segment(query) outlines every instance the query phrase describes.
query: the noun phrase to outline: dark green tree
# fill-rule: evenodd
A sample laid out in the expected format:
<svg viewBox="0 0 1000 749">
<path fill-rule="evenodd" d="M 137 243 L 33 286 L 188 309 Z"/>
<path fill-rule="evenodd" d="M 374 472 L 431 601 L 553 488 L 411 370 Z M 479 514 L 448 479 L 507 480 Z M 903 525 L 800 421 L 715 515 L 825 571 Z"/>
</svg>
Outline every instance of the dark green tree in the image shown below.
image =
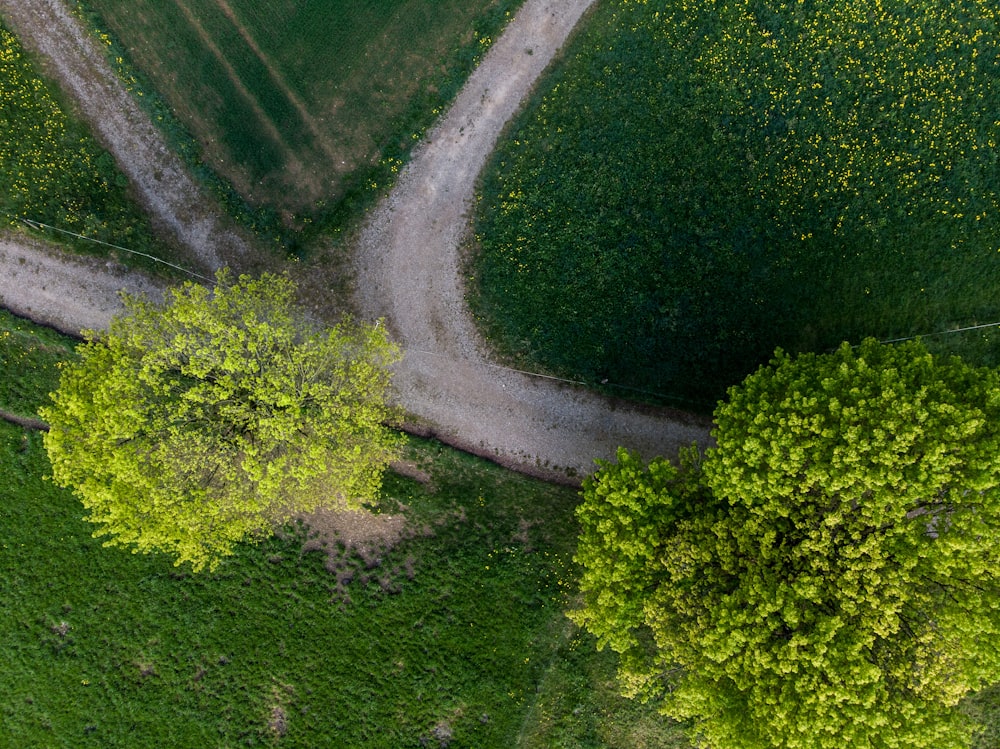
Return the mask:
<svg viewBox="0 0 1000 749">
<path fill-rule="evenodd" d="M 78 361 L 65 366 L 52 405 L 39 411 L 52 427 L 44 437 L 56 483 L 74 489 L 109 544 L 129 546 L 138 551 L 164 550 L 198 568 L 214 565 L 240 541 L 268 535 L 276 524 L 322 505 L 358 506 L 376 499 L 383 471 L 393 456 L 398 438 L 386 425 L 393 415 L 387 404 L 391 365 L 398 353 L 381 329 L 348 321 L 326 329 L 308 322 L 294 303 L 295 285 L 286 276 L 241 277 L 234 283 L 222 272 L 214 290 L 190 283 L 169 292 L 165 305 L 125 296 L 126 313 L 113 320 L 108 334 L 88 333 Z"/>
<path fill-rule="evenodd" d="M 661 700 L 665 714 L 687 721 L 712 749 L 966 747 L 971 730 L 955 707 L 962 697 L 1000 679 L 1000 378 L 995 370 L 973 368 L 956 358 L 935 358 L 919 342 L 890 347 L 869 340 L 855 350 L 845 344 L 835 354 L 790 357 L 779 351 L 771 364 L 745 379 L 716 410 L 715 446 L 701 459 L 689 452 L 678 468 L 659 458 L 647 466 L 624 449 L 585 483 L 578 561 L 583 567 L 583 604 L 571 617 L 620 654 L 622 687 L 627 694 Z"/>
</svg>

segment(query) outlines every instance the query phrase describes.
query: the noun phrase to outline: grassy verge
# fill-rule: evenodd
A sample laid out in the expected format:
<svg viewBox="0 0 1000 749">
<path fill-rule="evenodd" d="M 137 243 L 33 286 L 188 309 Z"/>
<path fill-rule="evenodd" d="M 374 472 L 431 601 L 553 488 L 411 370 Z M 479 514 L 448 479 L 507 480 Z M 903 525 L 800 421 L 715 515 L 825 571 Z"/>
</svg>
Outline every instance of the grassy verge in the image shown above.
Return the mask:
<svg viewBox="0 0 1000 749">
<path fill-rule="evenodd" d="M 315 234 L 341 231 L 391 183 L 415 142 L 454 95 L 521 0 L 480 0 L 476 2 L 412 0 L 386 0 L 365 4 L 353 0 L 261 3 L 256 0 L 175 3 L 81 0 L 77 6 L 104 39 L 125 83 L 135 90 L 179 151 L 213 187 L 236 216 L 255 230 L 298 252 Z"/>
<path fill-rule="evenodd" d="M 980 0 L 954 0 L 941 13 L 921 6 L 877 19 L 878 31 L 840 10 L 863 3 L 822 2 L 808 8 L 775 2 L 693 5 L 679 0 L 666 3 L 602 3 L 499 149 L 484 179 L 477 230 L 481 251 L 474 272 L 479 290 L 475 308 L 491 338 L 520 364 L 582 380 L 630 386 L 703 411 L 780 346 L 792 350 L 822 350 L 870 335 L 886 339 L 1000 320 L 1000 171 L 996 157 L 1000 123 L 995 10 Z M 1000 364 L 1000 340 L 995 329 L 931 340 L 938 349 L 959 351 L 979 363 Z"/>
<path fill-rule="evenodd" d="M 0 408 L 25 417 L 36 417 L 35 409 L 48 400 L 48 394 L 58 387 L 59 376 L 58 363 L 74 356 L 74 341 L 49 329 L 35 325 L 0 308 L 0 372 L 4 375 L 0 379 Z"/>
<path fill-rule="evenodd" d="M 57 90 L 42 79 L 18 40 L 0 24 L 0 196 L 0 225 L 24 228 L 23 219 L 45 223 L 95 239 L 174 260 L 169 248 L 154 238 L 148 219 L 130 196 L 126 178 L 118 170 L 112 157 L 98 145 L 85 126 L 71 117 Z M 64 234 L 51 234 L 46 237 L 84 253 L 107 255 L 115 251 L 101 245 L 71 238 Z M 152 261 L 122 252 L 118 258 L 125 264 L 153 269 Z"/>
<path fill-rule="evenodd" d="M 652 710 L 619 699 L 611 688 L 613 665 L 570 629 L 562 613 L 572 590 L 575 492 L 524 478 L 432 442 L 412 440 L 407 455 L 415 477 L 388 476 L 383 511 L 398 513 L 404 504 L 410 532 L 396 546 L 367 557 L 343 558 L 331 574 L 326 554 L 304 550 L 303 538 L 294 532 L 242 550 L 212 574 L 192 575 L 162 556 L 133 555 L 93 540 L 78 501 L 43 478 L 49 470 L 39 434 L 0 422 L 0 538 L 0 593 L 6 605 L 0 624 L 0 702 L 6 738 L 15 746 L 186 747 L 210 746 L 491 747 L 642 747 L 662 730 Z M 5 314 L 0 320 L 0 408 L 30 416 L 54 385 L 59 364 L 73 342 Z"/>
</svg>

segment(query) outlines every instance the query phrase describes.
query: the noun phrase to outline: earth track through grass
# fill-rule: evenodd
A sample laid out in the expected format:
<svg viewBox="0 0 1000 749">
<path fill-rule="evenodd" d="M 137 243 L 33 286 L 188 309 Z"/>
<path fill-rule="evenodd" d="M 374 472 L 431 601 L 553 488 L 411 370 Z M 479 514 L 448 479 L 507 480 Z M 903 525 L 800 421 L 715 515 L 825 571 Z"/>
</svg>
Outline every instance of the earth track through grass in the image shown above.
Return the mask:
<svg viewBox="0 0 1000 749">
<path fill-rule="evenodd" d="M 246 86 L 235 68 L 199 20 L 182 0 L 174 0 L 177 6 L 201 42 L 224 71 L 233 87 L 241 96 L 256 116 L 257 120 L 271 139 L 282 151 L 286 165 L 298 176 L 303 173 L 303 163 L 274 123 L 273 119 L 264 110 L 257 98 Z"/>
<path fill-rule="evenodd" d="M 110 32 L 122 50 L 126 67 L 137 69 L 178 116 L 169 128 L 183 139 L 182 129 L 192 133 L 200 160 L 230 183 L 256 208 L 274 210 L 289 228 L 339 221 L 340 202 L 359 192 L 377 192 L 391 177 L 393 165 L 404 156 L 439 109 L 445 105 L 493 36 L 521 0 L 437 0 L 382 0 L 368 5 L 349 0 L 260 3 L 256 0 L 173 0 L 167 4 L 143 0 L 79 0 L 97 26 Z"/>
</svg>

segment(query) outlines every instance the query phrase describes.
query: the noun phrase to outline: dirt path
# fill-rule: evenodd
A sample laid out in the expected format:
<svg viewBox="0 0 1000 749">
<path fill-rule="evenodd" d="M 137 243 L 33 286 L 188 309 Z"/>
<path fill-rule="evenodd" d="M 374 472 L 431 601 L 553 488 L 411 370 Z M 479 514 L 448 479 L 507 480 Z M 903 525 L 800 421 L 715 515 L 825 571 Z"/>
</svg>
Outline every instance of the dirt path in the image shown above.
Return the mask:
<svg viewBox="0 0 1000 749">
<path fill-rule="evenodd" d="M 0 0 L 0 13 L 25 45 L 37 52 L 46 63 L 50 75 L 60 81 L 102 143 L 114 156 L 156 224 L 174 238 L 187 254 L 187 262 L 203 270 L 212 270 L 247 254 L 246 241 L 232 226 L 207 207 L 213 205 L 165 143 L 163 137 L 111 70 L 97 41 L 91 37 L 60 0 Z"/>
<path fill-rule="evenodd" d="M 644 455 L 675 455 L 679 446 L 707 441 L 708 422 L 676 412 L 611 401 L 575 387 L 506 370 L 490 363 L 465 305 L 459 250 L 468 228 L 476 179 L 505 125 L 593 0 L 528 0 L 461 91 L 453 106 L 420 146 L 389 198 L 375 211 L 362 234 L 356 254 L 357 305 L 369 319 L 384 317 L 407 353 L 395 377 L 403 405 L 447 441 L 507 463 L 557 476 L 565 468 L 580 474 L 591 471 L 594 457 L 611 457 L 619 444 L 639 449 Z"/>
<path fill-rule="evenodd" d="M 527 0 L 462 90 L 451 109 L 420 146 L 392 192 L 374 212 L 359 238 L 356 254 L 357 308 L 368 319 L 384 318 L 407 353 L 395 376 L 400 399 L 418 429 L 518 469 L 555 478 L 589 473 L 595 457 L 611 458 L 618 444 L 637 448 L 645 455 L 675 455 L 679 446 L 708 440 L 708 421 L 677 412 L 612 401 L 576 387 L 507 370 L 489 362 L 468 313 L 460 274 L 459 249 L 467 229 L 475 182 L 503 127 L 593 0 Z M 187 174 L 171 156 L 150 123 L 116 82 L 99 51 L 57 0 L 0 0 L 0 12 L 28 42 L 53 59 L 54 73 L 71 92 L 154 213 L 205 266 L 242 254 L 241 241 L 214 219 Z M 156 284 L 100 263 L 57 256 L 15 234 L 0 240 L 0 305 L 73 333 L 83 327 L 103 327 L 117 308 L 117 288 L 156 291 Z"/>
<path fill-rule="evenodd" d="M 0 235 L 0 305 L 19 315 L 76 336 L 83 329 L 105 329 L 112 316 L 123 309 L 117 292 L 123 289 L 133 294 L 145 293 L 154 299 L 162 295 L 162 284 L 107 260 L 74 256 L 21 235 Z"/>
</svg>

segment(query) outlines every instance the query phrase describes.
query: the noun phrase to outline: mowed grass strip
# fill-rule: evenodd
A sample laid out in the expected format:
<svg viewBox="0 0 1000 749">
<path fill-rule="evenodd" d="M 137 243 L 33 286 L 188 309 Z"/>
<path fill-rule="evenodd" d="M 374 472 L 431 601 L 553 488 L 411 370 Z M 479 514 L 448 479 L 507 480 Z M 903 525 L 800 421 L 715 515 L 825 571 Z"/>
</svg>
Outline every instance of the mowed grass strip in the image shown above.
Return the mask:
<svg viewBox="0 0 1000 749">
<path fill-rule="evenodd" d="M 383 161 L 400 157 L 453 94 L 476 58 L 521 0 L 381 0 L 377 2 L 308 0 L 304 2 L 247 0 L 87 0 L 81 4 L 121 43 L 127 56 L 171 106 L 182 124 L 198 139 L 206 161 L 252 203 L 302 215 L 320 216 L 352 187 L 378 188 L 381 174 L 371 170 Z"/>
<path fill-rule="evenodd" d="M 50 471 L 39 433 L 0 423 L 0 595 L 5 603 L 0 623 L 0 699 L 5 739 L 11 746 L 190 747 L 218 746 L 383 747 L 459 746 L 504 749 L 519 746 L 641 747 L 649 736 L 676 729 L 662 724 L 652 707 L 628 703 L 614 694 L 612 661 L 594 655 L 593 642 L 573 630 L 563 615 L 574 586 L 575 492 L 531 480 L 429 441 L 414 440 L 408 445 L 405 470 L 387 476 L 382 514 L 402 515 L 407 523 L 395 538 L 352 554 L 333 537 L 325 550 L 307 551 L 300 531 L 243 549 L 212 574 L 193 575 L 164 556 L 133 555 L 94 540 L 79 501 L 44 478 Z M 74 341 L 3 313 L 0 322 L 0 408 L 30 416 L 45 399 Z"/>
<path fill-rule="evenodd" d="M 1000 133 L 1000 28 L 996 8 L 984 0 L 881 4 L 877 11 L 859 0 L 828 0 L 810 5 L 780 2 L 632 3 L 602 3 L 497 152 L 484 180 L 477 230 L 481 251 L 475 266 L 476 310 L 497 346 L 522 365 L 597 383 L 631 386 L 679 405 L 704 410 L 780 346 L 792 350 L 822 350 L 869 335 L 887 339 L 1000 320 L 1000 162 L 996 159 Z M 1000 341 L 994 329 L 928 340 L 938 350 L 960 351 L 979 363 L 1000 364 Z"/>
<path fill-rule="evenodd" d="M 91 238 L 174 260 L 170 248 L 154 239 L 148 219 L 129 194 L 127 179 L 117 168 L 113 158 L 96 141 L 85 126 L 73 118 L 56 88 L 42 77 L 16 37 L 0 24 L 0 226 L 24 228 L 21 218 L 41 222 Z M 94 254 L 109 255 L 108 248 L 93 243 L 68 239 L 66 234 L 52 234 L 49 239 L 73 245 L 74 249 Z M 152 268 L 151 262 L 123 253 L 120 258 L 123 262 Z"/>
</svg>

